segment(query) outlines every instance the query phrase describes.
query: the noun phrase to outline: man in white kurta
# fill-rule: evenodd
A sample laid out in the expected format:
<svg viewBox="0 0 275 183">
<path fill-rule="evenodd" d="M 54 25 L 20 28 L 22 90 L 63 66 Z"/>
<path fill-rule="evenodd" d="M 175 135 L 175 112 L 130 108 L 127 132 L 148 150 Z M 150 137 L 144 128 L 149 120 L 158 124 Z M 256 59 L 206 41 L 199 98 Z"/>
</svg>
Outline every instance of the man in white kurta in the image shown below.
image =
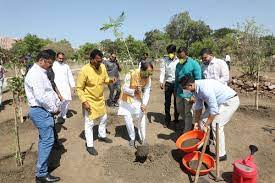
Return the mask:
<svg viewBox="0 0 275 183">
<path fill-rule="evenodd" d="M 146 117 L 145 112 L 149 99 L 151 87 L 151 81 L 150 74 L 147 73 L 147 78 L 143 77 L 142 74 L 147 71 L 149 66 L 152 72 L 153 67 L 150 62 L 146 63 L 141 62 L 141 69 L 137 69 L 129 73 L 125 77 L 125 81 L 124 85 L 122 89 L 122 94 L 118 111 L 118 115 L 123 115 L 126 125 L 127 129 L 130 139 L 129 143 L 130 147 L 134 147 L 135 143 L 135 132 L 134 128 L 133 119 L 137 121 L 138 132 L 139 136 L 139 144 L 143 144 L 145 140 L 146 128 Z"/>
<path fill-rule="evenodd" d="M 227 65 L 225 61 L 221 59 L 219 59 L 213 56 L 213 54 L 211 50 L 207 48 L 203 48 L 200 53 L 203 64 L 202 65 L 202 69 L 203 77 L 206 79 L 212 79 L 217 80 L 226 85 L 229 81 L 229 70 Z"/>
<path fill-rule="evenodd" d="M 62 118 L 65 119 L 68 117 L 66 115 L 68 111 L 69 102 L 72 100 L 72 90 L 74 91 L 75 86 L 75 82 L 70 68 L 69 65 L 65 64 L 64 61 L 65 57 L 64 53 L 58 53 L 57 55 L 57 59 L 54 63 L 52 67 L 53 70 L 55 75 L 55 79 L 54 80 L 57 87 L 61 95 L 63 100 L 62 101 L 60 116 L 58 116 Z"/>
</svg>

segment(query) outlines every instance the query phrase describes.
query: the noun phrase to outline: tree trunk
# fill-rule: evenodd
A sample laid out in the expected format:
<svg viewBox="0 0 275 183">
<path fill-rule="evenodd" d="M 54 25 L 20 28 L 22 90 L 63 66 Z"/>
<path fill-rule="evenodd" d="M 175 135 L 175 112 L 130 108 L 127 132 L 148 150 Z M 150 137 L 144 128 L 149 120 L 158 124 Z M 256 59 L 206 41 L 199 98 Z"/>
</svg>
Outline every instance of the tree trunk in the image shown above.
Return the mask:
<svg viewBox="0 0 275 183">
<path fill-rule="evenodd" d="M 18 96 L 19 106 L 18 104 L 19 110 L 18 108 L 19 112 L 18 110 L 19 116 L 18 115 L 19 118 L 21 123 L 23 123 L 24 122 L 23 115 L 22 102 L 23 104 L 22 100 L 22 96 Z"/>
<path fill-rule="evenodd" d="M 14 128 L 15 132 L 15 139 L 16 153 L 15 151 L 16 164 L 17 166 L 21 166 L 23 164 L 21 155 L 20 142 L 18 130 L 18 104 L 17 102 L 18 98 L 13 92 L 13 97 L 14 113 L 14 117 L 15 123 L 13 124 L 15 124 Z"/>
<path fill-rule="evenodd" d="M 259 66 L 258 64 L 257 73 L 257 78 L 256 91 L 255 100 L 255 104 L 256 110 L 258 110 L 259 104 Z"/>
</svg>

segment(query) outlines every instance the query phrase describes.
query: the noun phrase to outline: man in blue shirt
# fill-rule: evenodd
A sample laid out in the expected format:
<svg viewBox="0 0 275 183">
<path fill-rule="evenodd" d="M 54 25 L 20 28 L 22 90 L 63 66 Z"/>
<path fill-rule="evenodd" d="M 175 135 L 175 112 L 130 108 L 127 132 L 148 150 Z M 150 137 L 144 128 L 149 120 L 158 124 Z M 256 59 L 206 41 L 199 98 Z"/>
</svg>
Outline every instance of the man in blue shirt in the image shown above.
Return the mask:
<svg viewBox="0 0 275 183">
<path fill-rule="evenodd" d="M 177 110 L 180 115 L 182 119 L 180 122 L 183 121 L 184 128 L 184 132 L 190 131 L 192 128 L 193 115 L 191 109 L 192 111 L 192 106 L 194 102 L 194 97 L 188 93 L 184 93 L 179 83 L 179 78 L 181 78 L 186 75 L 191 75 L 196 80 L 202 79 L 202 75 L 201 68 L 198 62 L 194 60 L 190 57 L 188 56 L 188 52 L 186 48 L 182 47 L 180 47 L 177 52 L 179 60 L 179 62 L 176 67 L 175 76 L 176 101 Z M 178 127 L 182 129 L 181 124 L 178 124 Z"/>
<path fill-rule="evenodd" d="M 224 126 L 230 121 L 233 115 L 238 108 L 240 104 L 239 98 L 234 90 L 227 86 L 216 80 L 210 79 L 199 80 L 195 81 L 193 77 L 188 75 L 181 78 L 180 82 L 183 89 L 186 93 L 193 93 L 196 99 L 195 106 L 194 105 L 195 111 L 195 129 L 200 129 L 206 131 L 211 124 L 214 141 L 216 138 L 216 123 L 219 123 L 219 138 L 220 136 L 219 149 L 220 161 L 223 161 L 227 159 L 225 145 Z M 204 101 L 208 106 L 203 115 L 202 112 Z"/>
</svg>

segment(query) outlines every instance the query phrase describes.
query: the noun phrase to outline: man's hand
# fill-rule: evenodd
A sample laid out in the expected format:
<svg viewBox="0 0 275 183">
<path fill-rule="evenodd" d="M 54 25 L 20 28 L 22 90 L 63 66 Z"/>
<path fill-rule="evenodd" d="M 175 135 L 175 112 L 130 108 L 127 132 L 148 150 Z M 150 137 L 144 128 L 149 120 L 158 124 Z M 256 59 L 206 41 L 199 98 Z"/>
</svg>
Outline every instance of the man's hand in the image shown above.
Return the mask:
<svg viewBox="0 0 275 183">
<path fill-rule="evenodd" d="M 109 82 L 110 84 L 115 83 L 117 82 L 117 78 L 113 77 L 115 78 L 110 79 Z"/>
<path fill-rule="evenodd" d="M 54 115 L 58 115 L 60 112 L 60 110 L 57 110 L 57 111 L 52 114 Z"/>
<path fill-rule="evenodd" d="M 142 104 L 141 105 L 141 111 L 144 113 L 146 110 L 146 106 Z"/>
<path fill-rule="evenodd" d="M 194 130 L 198 130 L 199 128 L 199 123 L 195 123 L 194 126 Z"/>
<path fill-rule="evenodd" d="M 62 101 L 65 99 L 60 95 L 58 95 L 59 100 Z"/>
<path fill-rule="evenodd" d="M 195 103 L 195 98 L 196 97 L 192 96 L 189 101 L 189 103 Z"/>
<path fill-rule="evenodd" d="M 88 111 L 92 110 L 91 109 L 91 108 L 88 102 L 87 101 L 82 104 L 85 110 L 86 109 Z"/>
<path fill-rule="evenodd" d="M 160 85 L 161 90 L 163 90 L 164 86 L 162 82 Z"/>
<path fill-rule="evenodd" d="M 205 132 L 206 133 L 209 129 L 209 125 L 203 124 L 204 125 L 199 125 L 199 128 L 200 130 Z"/>
<path fill-rule="evenodd" d="M 136 88 L 134 93 L 135 95 L 136 96 L 141 94 L 142 88 L 141 86 L 137 86 L 137 88 Z"/>
</svg>

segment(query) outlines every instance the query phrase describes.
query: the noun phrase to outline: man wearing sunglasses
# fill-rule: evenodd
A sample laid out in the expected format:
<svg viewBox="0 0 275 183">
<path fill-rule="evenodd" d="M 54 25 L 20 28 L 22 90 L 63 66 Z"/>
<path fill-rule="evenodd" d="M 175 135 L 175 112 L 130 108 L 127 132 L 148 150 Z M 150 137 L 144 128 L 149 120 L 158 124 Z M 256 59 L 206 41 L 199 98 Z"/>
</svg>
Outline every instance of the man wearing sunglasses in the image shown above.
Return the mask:
<svg viewBox="0 0 275 183">
<path fill-rule="evenodd" d="M 153 70 L 153 66 L 151 62 L 141 61 L 141 68 L 132 71 L 125 76 L 125 81 L 122 89 L 122 93 L 120 101 L 120 105 L 118 111 L 118 115 L 124 116 L 124 118 L 129 136 L 130 137 L 129 146 L 131 147 L 135 147 L 135 131 L 134 127 L 133 120 L 137 120 L 137 124 L 139 137 L 138 142 L 141 144 L 143 144 L 145 140 L 146 128 L 146 116 L 145 114 L 147 105 L 149 100 L 151 88 L 151 77 Z"/>
<path fill-rule="evenodd" d="M 121 87 L 119 77 L 119 73 L 121 70 L 121 68 L 116 58 L 116 54 L 114 53 L 113 52 L 110 56 L 109 60 L 103 61 L 103 63 L 105 66 L 107 70 L 109 77 L 113 77 L 117 78 L 117 81 L 114 83 L 109 84 L 108 87 L 110 92 L 109 94 L 109 98 L 107 101 L 108 106 L 113 107 L 118 107 L 118 100 L 120 96 L 121 91 Z"/>
</svg>

